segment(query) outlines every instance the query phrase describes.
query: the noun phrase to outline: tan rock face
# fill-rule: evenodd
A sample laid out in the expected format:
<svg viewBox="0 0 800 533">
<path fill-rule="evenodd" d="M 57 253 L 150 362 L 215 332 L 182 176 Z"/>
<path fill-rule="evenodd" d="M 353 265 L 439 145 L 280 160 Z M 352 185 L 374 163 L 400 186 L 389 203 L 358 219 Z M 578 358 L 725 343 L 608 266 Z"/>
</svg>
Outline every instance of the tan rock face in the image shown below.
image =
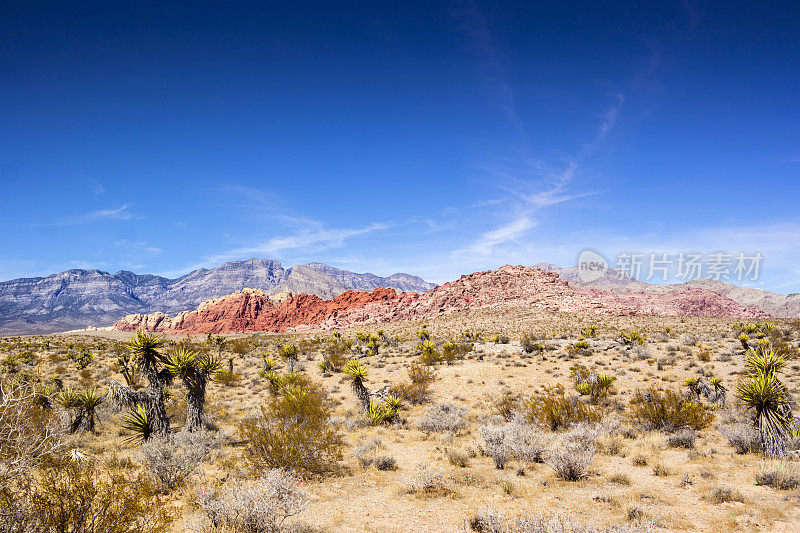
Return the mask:
<svg viewBox="0 0 800 533">
<path fill-rule="evenodd" d="M 203 303 L 196 311 L 184 312 L 172 318 L 160 313 L 149 315 L 132 315 L 116 323 L 114 328 L 125 331 L 135 331 L 142 328 L 169 333 L 211 333 L 256 331 L 282 331 L 316 328 L 326 329 L 389 321 L 432 318 L 438 315 L 479 308 L 526 305 L 543 311 L 589 314 L 688 316 L 724 316 L 742 318 L 768 318 L 767 314 L 754 308 L 745 307 L 728 298 L 708 290 L 691 288 L 666 294 L 638 293 L 617 294 L 598 290 L 577 290 L 559 278 L 557 273 L 528 267 L 506 265 L 496 270 L 472 273 L 423 293 L 398 293 L 392 289 L 377 289 L 370 292 L 348 291 L 328 301 L 308 294 L 283 294 L 270 297 L 261 291 L 247 289 L 219 299 Z"/>
</svg>

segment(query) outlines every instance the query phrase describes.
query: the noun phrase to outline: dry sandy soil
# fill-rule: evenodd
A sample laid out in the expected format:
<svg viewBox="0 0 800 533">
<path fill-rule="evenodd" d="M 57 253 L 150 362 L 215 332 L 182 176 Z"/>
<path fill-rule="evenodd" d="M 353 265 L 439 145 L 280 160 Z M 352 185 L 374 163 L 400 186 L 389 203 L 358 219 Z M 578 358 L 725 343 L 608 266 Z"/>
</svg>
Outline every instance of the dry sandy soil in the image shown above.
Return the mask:
<svg viewBox="0 0 800 533">
<path fill-rule="evenodd" d="M 436 342 L 459 337 L 466 329 L 483 334 L 471 353 L 453 363 L 436 365 L 438 379 L 433 385 L 430 403 L 405 406 L 398 424 L 374 427 L 363 424 L 356 399 L 342 373 L 327 374 L 318 369 L 319 347 L 310 347 L 300 354 L 300 369 L 330 392 L 347 444 L 339 471 L 303 482 L 312 499 L 307 509 L 293 519 L 323 531 L 461 531 L 465 521 L 484 508 L 506 514 L 557 513 L 596 527 L 624 524 L 685 531 L 792 531 L 800 528 L 798 491 L 756 485 L 755 478 L 766 461 L 759 454 L 737 454 L 716 426 L 743 415 L 735 405 L 733 389 L 743 369 L 743 349 L 727 319 L 639 317 L 583 317 L 537 313 L 528 309 L 492 309 L 463 313 L 427 321 L 429 331 Z M 499 421 L 491 402 L 505 391 L 528 395 L 545 387 L 560 384 L 575 395 L 571 368 L 575 363 L 615 376 L 615 393 L 606 401 L 604 426 L 586 480 L 561 482 L 548 464 L 512 462 L 498 470 L 490 457 L 483 456 L 479 427 Z M 218 484 L 243 464 L 234 422 L 258 409 L 270 396 L 268 382 L 259 375 L 263 354 L 277 354 L 275 343 L 287 340 L 297 343 L 333 334 L 328 332 L 281 335 L 265 334 L 227 336 L 255 340 L 262 345 L 245 354 L 229 353 L 240 380 L 234 386 L 211 382 L 207 397 L 209 418 L 231 437 L 227 444 L 213 454 L 184 486 L 172 494 L 174 504 L 186 518 L 192 514 L 194 494 L 199 486 Z M 635 428 L 626 418 L 634 391 L 656 386 L 684 392 L 687 376 L 721 377 L 728 390 L 728 407 L 717 412 L 713 425 L 701 431 L 692 449 L 669 447 L 666 433 Z M 39 354 L 38 372 L 61 375 L 65 383 L 95 382 L 106 388 L 110 379 L 122 380 L 115 368 L 110 342 L 131 338 L 127 332 L 94 332 L 22 339 L 36 344 L 47 338 L 52 346 Z M 416 335 L 420 322 L 405 322 L 360 328 L 367 333 L 383 329 L 388 337 L 401 339 L 393 345 L 381 347 L 380 354 L 359 359 L 369 370 L 366 386 L 372 390 L 407 380 L 408 364 L 419 360 Z M 101 458 L 141 460 L 135 447 L 125 442 L 119 414 L 104 406 L 96 434 L 79 434 L 73 437 L 85 452 Z M 458 433 L 420 431 L 418 424 L 428 409 L 441 401 L 467 408 L 468 426 Z M 441 474 L 446 490 L 429 496 L 411 493 L 407 489 L 422 465 Z M 67 342 L 93 346 L 94 362 L 80 375 L 72 362 L 51 354 L 68 351 Z M 376 446 L 368 454 L 394 457 L 398 468 L 385 471 L 361 466 L 353 451 L 371 442 Z M 597 324 L 598 338 L 588 339 L 590 348 L 572 356 L 564 348 L 580 339 L 582 327 Z M 525 354 L 518 341 L 525 331 L 546 337 L 544 353 Z M 647 341 L 642 347 L 626 348 L 616 341 L 618 333 L 632 329 L 645 333 Z M 790 361 L 783 379 L 795 397 L 800 386 L 800 361 Z M 713 492 L 730 488 L 740 501 L 714 503 Z M 457 451 L 470 457 L 464 467 L 450 463 L 447 452 Z M 511 342 L 502 344 L 489 341 L 493 334 L 507 335 Z M 178 520 L 174 531 L 186 530 L 189 520 Z M 356 330 L 343 330 L 344 337 L 354 338 Z M 777 327 L 790 328 L 788 324 L 775 320 Z M 274 355 L 282 372 L 286 366 Z"/>
</svg>

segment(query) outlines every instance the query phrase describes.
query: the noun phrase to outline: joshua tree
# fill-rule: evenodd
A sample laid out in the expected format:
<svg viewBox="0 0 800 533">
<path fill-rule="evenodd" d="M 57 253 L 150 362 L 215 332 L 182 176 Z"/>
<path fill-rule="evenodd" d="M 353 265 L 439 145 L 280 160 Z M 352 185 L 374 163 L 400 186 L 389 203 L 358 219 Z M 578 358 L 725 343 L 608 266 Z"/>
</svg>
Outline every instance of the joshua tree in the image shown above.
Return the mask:
<svg viewBox="0 0 800 533">
<path fill-rule="evenodd" d="M 170 373 L 181 378 L 187 389 L 187 406 L 185 430 L 191 432 L 202 428 L 204 411 L 206 384 L 214 373 L 220 370 L 221 366 L 219 359 L 205 355 L 201 355 L 182 344 L 173 352 L 166 357 L 165 366 Z"/>
<path fill-rule="evenodd" d="M 726 402 L 726 396 L 727 390 L 722 381 L 719 377 L 712 377 L 709 382 L 714 389 L 714 403 L 718 404 L 723 407 L 725 406 Z"/>
<path fill-rule="evenodd" d="M 85 418 L 85 427 L 87 431 L 95 432 L 96 416 L 95 410 L 104 402 L 105 394 L 100 392 L 100 391 L 97 387 L 93 387 L 90 389 L 85 389 L 79 393 L 79 399 L 80 406 L 83 411 Z"/>
<path fill-rule="evenodd" d="M 69 412 L 70 424 L 70 432 L 74 433 L 83 425 L 84 415 L 81 399 L 81 392 L 70 386 L 57 394 L 54 401 Z"/>
<path fill-rule="evenodd" d="M 110 390 L 111 396 L 119 406 L 132 407 L 139 405 L 143 406 L 153 433 L 165 435 L 169 433 L 169 419 L 166 412 L 164 397 L 165 387 L 171 382 L 172 376 L 168 368 L 159 368 L 165 361 L 165 357 L 159 350 L 165 343 L 163 338 L 140 331 L 131 340 L 128 345 L 132 357 L 139 371 L 148 381 L 148 388 L 141 390 L 133 390 L 115 381 L 111 381 Z"/>
<path fill-rule="evenodd" d="M 294 366 L 298 359 L 298 351 L 296 345 L 289 343 L 287 343 L 282 345 L 280 349 L 279 354 L 282 358 L 286 359 L 288 366 L 288 370 L 290 373 L 294 371 Z"/>
<path fill-rule="evenodd" d="M 351 360 L 344 366 L 344 371 L 349 377 L 354 392 L 358 400 L 360 401 L 362 410 L 364 413 L 368 413 L 370 409 L 370 393 L 364 385 L 364 381 L 366 378 L 368 373 L 366 367 L 357 361 Z"/>
</svg>

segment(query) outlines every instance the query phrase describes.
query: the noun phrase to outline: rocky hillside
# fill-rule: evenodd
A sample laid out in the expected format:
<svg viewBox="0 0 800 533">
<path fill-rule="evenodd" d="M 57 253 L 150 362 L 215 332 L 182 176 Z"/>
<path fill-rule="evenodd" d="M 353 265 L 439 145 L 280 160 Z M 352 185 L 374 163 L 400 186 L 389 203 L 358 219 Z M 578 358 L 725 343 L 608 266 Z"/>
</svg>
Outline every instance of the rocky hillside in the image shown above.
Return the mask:
<svg viewBox="0 0 800 533">
<path fill-rule="evenodd" d="M 569 282 L 573 287 L 581 289 L 595 289 L 622 294 L 631 292 L 660 294 L 679 293 L 689 289 L 703 289 L 725 296 L 744 306 L 755 307 L 775 317 L 790 318 L 800 317 L 800 294 L 793 294 L 785 295 L 754 288 L 750 288 L 711 279 L 697 279 L 681 284 L 652 284 L 636 280 L 627 276 L 619 276 L 617 270 L 611 269 L 606 270 L 603 277 L 588 284 L 579 280 L 577 267 L 562 268 L 546 263 L 541 263 L 533 266 L 556 272 L 562 280 Z"/>
<path fill-rule="evenodd" d="M 256 288 L 272 295 L 288 290 L 294 293 L 304 293 L 324 299 L 331 299 L 352 288 L 361 291 L 385 287 L 406 291 L 425 291 L 435 286 L 414 275 L 398 274 L 385 278 L 370 274 L 359 274 L 316 263 L 285 268 L 276 260 L 252 259 L 247 261 L 229 262 L 213 269 L 199 269 L 177 279 L 123 271 L 112 274 L 97 270 L 72 270 L 41 278 L 29 278 L 0 282 L 0 335 L 44 333 L 110 324 L 129 314 L 158 312 L 172 314 L 196 307 L 206 300 L 222 297 L 246 288 Z"/>
<path fill-rule="evenodd" d="M 543 311 L 588 314 L 642 315 L 762 318 L 770 316 L 760 310 L 743 306 L 726 297 L 704 289 L 689 288 L 667 294 L 635 293 L 618 294 L 592 289 L 576 289 L 558 277 L 558 273 L 529 267 L 508 265 L 493 271 L 476 272 L 423 293 L 398 293 L 390 289 L 379 289 L 368 292 L 348 291 L 329 301 L 305 294 L 287 295 L 280 299 L 272 298 L 262 291 L 244 290 L 223 298 L 206 302 L 196 310 L 170 317 L 162 314 L 129 316 L 115 324 L 117 330 L 134 331 L 141 328 L 168 333 L 189 333 L 299 330 L 313 328 L 325 329 L 399 320 L 432 318 L 439 315 L 479 308 L 524 305 Z"/>
</svg>

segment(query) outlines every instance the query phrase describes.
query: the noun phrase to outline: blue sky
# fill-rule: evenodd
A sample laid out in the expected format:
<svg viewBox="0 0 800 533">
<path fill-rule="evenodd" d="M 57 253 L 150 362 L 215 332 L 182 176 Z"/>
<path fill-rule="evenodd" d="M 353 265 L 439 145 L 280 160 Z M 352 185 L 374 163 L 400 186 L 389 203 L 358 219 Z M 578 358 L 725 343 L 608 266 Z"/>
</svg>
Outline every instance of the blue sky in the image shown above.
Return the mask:
<svg viewBox="0 0 800 533">
<path fill-rule="evenodd" d="M 570 266 L 584 247 L 599 250 L 613 264 L 618 253 L 763 253 L 760 278 L 747 284 L 781 292 L 800 292 L 800 66 L 800 11 L 786 2 L 375 2 L 313 3 L 225 2 L 50 3 L 3 2 L 0 36 L 0 279 L 47 274 L 70 268 L 123 269 L 174 276 L 229 260 L 266 256 L 290 264 L 319 261 L 351 270 L 388 274 L 403 270 L 440 283 L 476 270 L 544 261 Z"/>
</svg>

